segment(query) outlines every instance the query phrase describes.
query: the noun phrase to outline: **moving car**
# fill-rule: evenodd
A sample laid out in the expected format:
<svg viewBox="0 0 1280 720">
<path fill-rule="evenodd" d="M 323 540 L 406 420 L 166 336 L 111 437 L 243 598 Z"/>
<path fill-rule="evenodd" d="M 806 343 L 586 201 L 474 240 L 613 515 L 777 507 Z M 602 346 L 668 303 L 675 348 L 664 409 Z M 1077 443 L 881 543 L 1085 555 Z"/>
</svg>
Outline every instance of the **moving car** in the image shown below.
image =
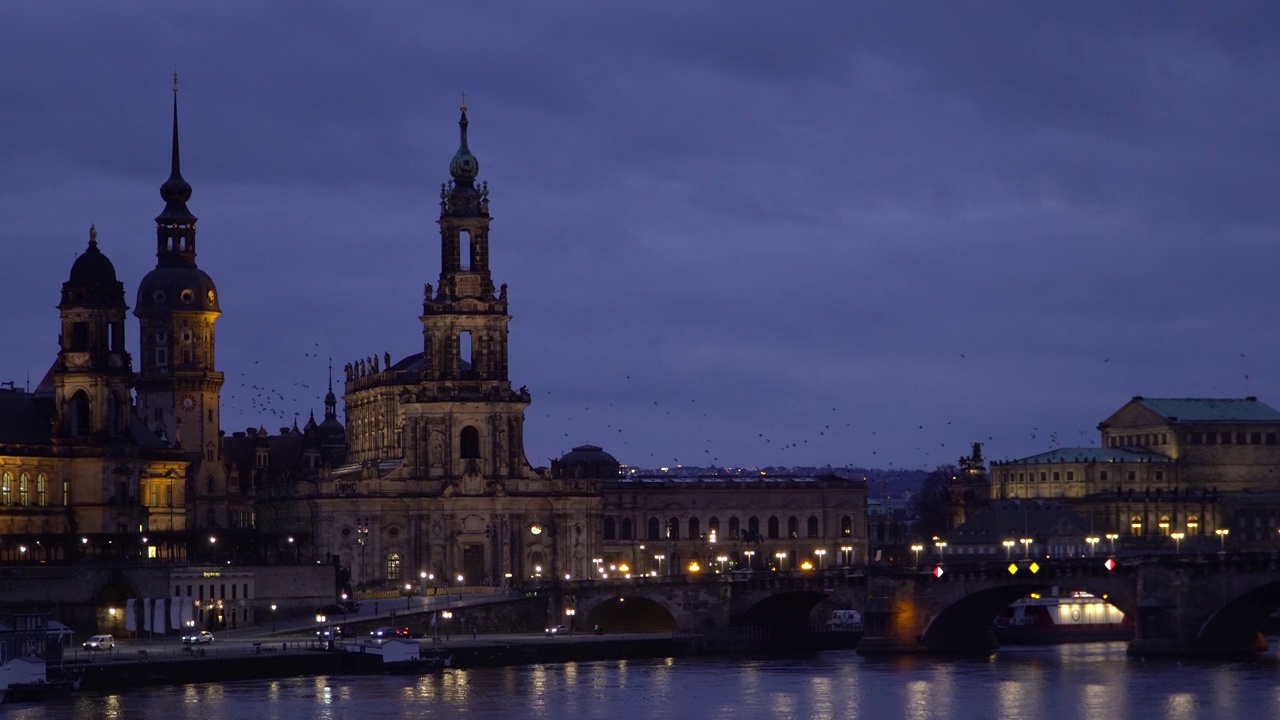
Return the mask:
<svg viewBox="0 0 1280 720">
<path fill-rule="evenodd" d="M 566 626 L 562 625 L 557 625 L 557 626 L 545 628 L 545 634 L 550 635 L 554 635 L 566 632 Z"/>
<path fill-rule="evenodd" d="M 411 634 L 407 628 L 381 627 L 370 632 L 370 636 L 376 639 L 388 639 L 396 637 L 410 638 Z"/>
<path fill-rule="evenodd" d="M 112 635 L 108 634 L 99 634 L 91 637 L 81 645 L 85 650 L 109 650 L 114 648 L 114 639 Z"/>
<path fill-rule="evenodd" d="M 350 638 L 354 636 L 354 631 L 348 626 L 333 626 L 335 627 L 322 629 L 316 632 L 316 636 L 321 639 L 328 639 L 332 637 Z"/>
<path fill-rule="evenodd" d="M 214 636 L 208 631 L 201 631 L 195 634 L 182 637 L 182 643 L 189 645 L 194 645 L 212 643 L 214 640 Z"/>
</svg>

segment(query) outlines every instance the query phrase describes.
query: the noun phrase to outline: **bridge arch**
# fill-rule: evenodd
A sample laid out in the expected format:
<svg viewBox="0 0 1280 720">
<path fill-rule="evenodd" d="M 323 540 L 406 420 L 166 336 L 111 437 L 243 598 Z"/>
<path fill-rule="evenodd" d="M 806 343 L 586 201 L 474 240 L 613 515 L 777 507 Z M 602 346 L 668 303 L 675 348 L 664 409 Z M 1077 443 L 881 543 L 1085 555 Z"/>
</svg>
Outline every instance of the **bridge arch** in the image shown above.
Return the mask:
<svg viewBox="0 0 1280 720">
<path fill-rule="evenodd" d="M 637 594 L 616 594 L 595 599 L 584 603 L 580 601 L 578 609 L 578 626 L 585 629 L 599 628 L 609 632 L 670 632 L 679 629 L 677 618 L 678 610 L 670 606 L 665 597 Z"/>
<path fill-rule="evenodd" d="M 811 614 L 818 605 L 829 598 L 828 594 L 815 589 L 792 589 L 780 591 L 774 590 L 757 594 L 742 604 L 742 608 L 730 616 L 729 622 L 731 626 L 794 630 L 809 627 Z"/>
<path fill-rule="evenodd" d="M 1240 593 L 1210 614 L 1197 630 L 1194 639 L 1195 648 L 1198 652 L 1214 654 L 1231 654 L 1265 649 L 1266 642 L 1261 633 L 1267 618 L 1280 609 L 1280 579 L 1266 582 Z"/>
<path fill-rule="evenodd" d="M 1030 579 L 975 588 L 969 592 L 962 591 L 951 595 L 951 599 L 944 602 L 928 621 L 919 641 L 933 652 L 982 652 L 993 650 L 997 645 L 992 629 L 995 619 L 1011 604 L 1034 593 L 1049 593 L 1055 590 L 1087 592 L 1112 604 L 1129 618 L 1135 618 L 1136 604 L 1130 595 L 1127 582 L 1120 582 L 1106 575 L 1071 579 L 1063 578 Z"/>
</svg>

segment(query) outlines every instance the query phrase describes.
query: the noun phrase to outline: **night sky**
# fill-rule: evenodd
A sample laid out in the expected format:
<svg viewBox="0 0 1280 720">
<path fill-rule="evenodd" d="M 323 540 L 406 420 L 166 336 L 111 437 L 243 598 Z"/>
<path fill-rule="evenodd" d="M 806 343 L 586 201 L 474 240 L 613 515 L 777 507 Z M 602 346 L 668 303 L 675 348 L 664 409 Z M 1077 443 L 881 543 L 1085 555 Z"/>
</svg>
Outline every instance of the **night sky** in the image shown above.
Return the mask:
<svg viewBox="0 0 1280 720">
<path fill-rule="evenodd" d="M 589 442 L 634 465 L 845 465 L 922 469 L 957 460 L 977 440 L 997 460 L 1097 442 L 1096 425 L 1132 397 L 1256 397 L 1280 407 L 1280 244 L 1280 12 L 1265 3 L 549 3 L 269 3 L 8 2 L 0 5 L 0 380 L 34 387 L 56 358 L 59 292 L 93 222 L 134 307 L 137 283 L 154 264 L 158 186 L 168 177 L 173 71 L 178 70 L 183 177 L 192 185 L 199 265 L 217 282 L 224 314 L 216 326 L 225 431 L 289 426 L 321 411 L 330 356 L 341 393 L 342 365 L 360 357 L 420 353 L 422 286 L 439 275 L 438 194 L 457 144 L 460 92 L 469 106 L 469 140 L 491 192 L 493 280 L 510 285 L 512 386 L 531 389 L 525 448 L 533 465 Z M 137 323 L 131 314 L 127 337 L 137 359 Z"/>
</svg>

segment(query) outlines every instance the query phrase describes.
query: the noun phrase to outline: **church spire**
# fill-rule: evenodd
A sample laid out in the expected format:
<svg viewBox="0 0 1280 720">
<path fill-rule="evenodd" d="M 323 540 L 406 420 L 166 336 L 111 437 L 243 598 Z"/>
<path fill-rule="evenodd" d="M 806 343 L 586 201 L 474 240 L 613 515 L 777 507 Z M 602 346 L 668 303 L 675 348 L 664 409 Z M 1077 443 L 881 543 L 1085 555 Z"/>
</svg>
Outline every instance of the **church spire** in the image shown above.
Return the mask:
<svg viewBox="0 0 1280 720">
<path fill-rule="evenodd" d="M 160 193 L 166 204 L 164 211 L 156 219 L 157 223 L 172 224 L 194 224 L 196 220 L 185 204 L 191 198 L 192 188 L 183 178 L 180 171 L 180 161 L 177 95 L 177 75 L 175 71 L 174 78 L 173 118 L 171 162 L 171 175 L 160 187 Z"/>
<path fill-rule="evenodd" d="M 460 106 L 461 116 L 459 121 L 460 133 L 460 147 L 450 162 L 450 173 L 457 187 L 472 187 L 474 181 L 478 174 L 478 161 L 469 149 L 467 141 L 467 130 L 469 123 L 467 117 L 467 108 L 464 95 L 464 104 Z"/>
</svg>

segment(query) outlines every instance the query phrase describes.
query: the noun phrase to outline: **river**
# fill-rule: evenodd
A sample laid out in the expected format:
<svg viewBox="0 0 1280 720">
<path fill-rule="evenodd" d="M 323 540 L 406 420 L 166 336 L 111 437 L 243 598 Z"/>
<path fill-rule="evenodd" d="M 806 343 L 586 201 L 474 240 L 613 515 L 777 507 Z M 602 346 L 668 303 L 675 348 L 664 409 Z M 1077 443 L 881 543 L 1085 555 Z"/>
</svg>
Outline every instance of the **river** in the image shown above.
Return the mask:
<svg viewBox="0 0 1280 720">
<path fill-rule="evenodd" d="M 694 658 L 618 661 L 457 670 L 429 676 L 337 676 L 148 688 L 119 694 L 85 695 L 39 704 L 5 706 L 0 714 L 15 720 L 107 719 L 114 720 L 287 720 L 313 717 L 322 720 L 373 720 L 381 718 L 562 718 L 712 720 L 810 719 L 979 718 L 983 720 L 1166 718 L 1280 718 L 1280 664 L 1273 653 L 1248 661 L 1146 662 L 1125 657 L 1125 643 L 1094 643 L 1053 647 L 1003 649 L 988 659 L 901 658 L 892 660 L 865 660 L 849 650 L 783 658 Z"/>
</svg>

